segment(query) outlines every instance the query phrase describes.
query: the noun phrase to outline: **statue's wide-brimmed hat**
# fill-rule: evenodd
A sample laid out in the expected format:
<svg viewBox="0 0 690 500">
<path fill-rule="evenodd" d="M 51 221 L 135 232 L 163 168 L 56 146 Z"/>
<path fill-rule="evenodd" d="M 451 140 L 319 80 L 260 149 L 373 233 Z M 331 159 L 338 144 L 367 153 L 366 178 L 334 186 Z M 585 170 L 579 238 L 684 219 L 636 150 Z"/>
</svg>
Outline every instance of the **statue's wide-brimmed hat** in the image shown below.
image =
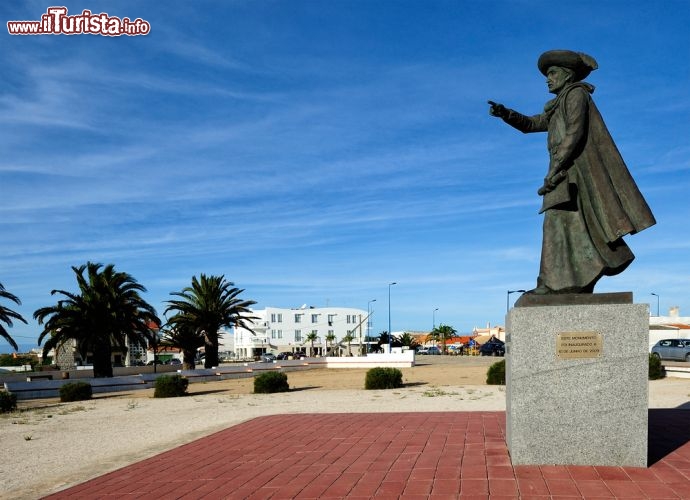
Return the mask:
<svg viewBox="0 0 690 500">
<path fill-rule="evenodd" d="M 554 66 L 567 68 L 573 70 L 577 81 L 583 80 L 594 70 L 598 69 L 598 64 L 594 58 L 584 53 L 567 50 L 550 50 L 542 54 L 539 58 L 538 63 L 538 67 L 541 73 L 546 75 L 549 68 Z"/>
</svg>

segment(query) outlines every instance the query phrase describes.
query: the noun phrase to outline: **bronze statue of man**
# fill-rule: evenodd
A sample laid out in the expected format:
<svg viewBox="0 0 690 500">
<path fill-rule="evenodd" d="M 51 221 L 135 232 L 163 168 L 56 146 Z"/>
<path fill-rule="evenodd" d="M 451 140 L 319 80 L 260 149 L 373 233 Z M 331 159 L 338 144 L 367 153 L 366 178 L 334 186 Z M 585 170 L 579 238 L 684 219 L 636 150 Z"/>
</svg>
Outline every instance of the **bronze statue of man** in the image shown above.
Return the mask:
<svg viewBox="0 0 690 500">
<path fill-rule="evenodd" d="M 529 292 L 537 294 L 574 293 L 591 293 L 600 277 L 620 274 L 633 260 L 635 256 L 621 237 L 646 229 L 656 223 L 648 205 L 633 180 L 591 97 L 595 87 L 583 81 L 598 66 L 594 58 L 585 54 L 566 50 L 552 50 L 540 55 L 537 66 L 545 76 L 549 92 L 555 94 L 555 98 L 546 103 L 543 113 L 533 116 L 526 116 L 490 100 L 490 113 L 523 133 L 548 132 L 549 167 L 543 185 L 537 190 L 543 201 L 540 213 L 544 213 L 542 252 L 537 287 Z"/>
</svg>

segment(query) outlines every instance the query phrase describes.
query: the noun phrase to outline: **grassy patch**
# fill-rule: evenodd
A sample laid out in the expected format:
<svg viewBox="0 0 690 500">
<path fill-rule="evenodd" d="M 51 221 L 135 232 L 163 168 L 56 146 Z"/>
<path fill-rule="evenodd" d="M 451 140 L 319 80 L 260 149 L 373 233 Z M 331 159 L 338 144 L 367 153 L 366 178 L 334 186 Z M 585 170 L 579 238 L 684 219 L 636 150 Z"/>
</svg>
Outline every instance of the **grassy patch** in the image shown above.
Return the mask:
<svg viewBox="0 0 690 500">
<path fill-rule="evenodd" d="M 58 412 L 58 415 L 69 415 L 69 414 L 83 411 L 87 411 L 87 408 L 83 406 L 79 405 L 75 406 L 73 406 L 65 408 Z"/>
<path fill-rule="evenodd" d="M 430 397 L 451 396 L 458 396 L 460 393 L 445 390 L 437 387 L 432 387 L 432 388 L 425 390 L 422 394 L 423 397 Z"/>
</svg>

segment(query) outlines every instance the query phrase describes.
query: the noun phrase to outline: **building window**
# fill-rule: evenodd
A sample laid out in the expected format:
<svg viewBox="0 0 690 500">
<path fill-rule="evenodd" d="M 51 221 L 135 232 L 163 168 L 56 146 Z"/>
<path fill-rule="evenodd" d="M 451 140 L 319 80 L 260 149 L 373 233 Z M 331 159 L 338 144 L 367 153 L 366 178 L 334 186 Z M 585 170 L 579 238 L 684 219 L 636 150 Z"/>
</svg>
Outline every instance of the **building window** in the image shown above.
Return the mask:
<svg viewBox="0 0 690 500">
<path fill-rule="evenodd" d="M 329 314 L 328 317 L 328 325 L 331 326 L 333 325 L 333 321 L 334 321 L 335 314 Z"/>
<path fill-rule="evenodd" d="M 282 313 L 278 313 L 280 314 L 277 314 L 277 321 L 278 323 L 282 323 Z"/>
<path fill-rule="evenodd" d="M 312 314 L 311 317 L 311 323 L 317 323 L 318 321 L 318 314 Z"/>
<path fill-rule="evenodd" d="M 276 338 L 276 330 L 271 330 L 271 338 L 274 339 Z"/>
<path fill-rule="evenodd" d="M 282 339 L 283 338 L 282 331 L 283 330 L 277 330 L 277 337 L 278 339 Z"/>
<path fill-rule="evenodd" d="M 302 314 L 298 314 L 300 313 L 294 315 L 294 322 L 297 323 L 301 323 L 301 318 Z"/>
<path fill-rule="evenodd" d="M 302 340 L 302 334 L 301 330 L 295 330 L 295 341 L 297 342 L 301 342 Z"/>
<path fill-rule="evenodd" d="M 282 314 L 278 313 L 272 313 L 271 316 L 271 322 L 276 323 L 281 323 L 282 321 Z"/>
</svg>

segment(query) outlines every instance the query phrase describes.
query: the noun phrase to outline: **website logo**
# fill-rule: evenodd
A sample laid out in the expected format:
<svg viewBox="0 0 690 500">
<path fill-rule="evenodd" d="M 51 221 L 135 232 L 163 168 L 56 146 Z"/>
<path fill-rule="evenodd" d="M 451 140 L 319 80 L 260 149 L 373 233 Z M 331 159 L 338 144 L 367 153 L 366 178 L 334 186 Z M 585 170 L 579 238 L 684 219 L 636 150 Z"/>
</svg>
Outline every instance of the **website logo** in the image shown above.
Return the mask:
<svg viewBox="0 0 690 500">
<path fill-rule="evenodd" d="M 109 15 L 105 13 L 94 14 L 89 10 L 83 10 L 79 15 L 68 15 L 68 7 L 49 7 L 39 21 L 7 21 L 8 32 L 12 35 L 69 35 L 86 34 L 108 36 L 120 36 L 124 35 L 131 36 L 146 35 L 150 33 L 151 28 L 150 23 L 139 18 L 132 20 L 127 17 L 121 18 Z"/>
</svg>

